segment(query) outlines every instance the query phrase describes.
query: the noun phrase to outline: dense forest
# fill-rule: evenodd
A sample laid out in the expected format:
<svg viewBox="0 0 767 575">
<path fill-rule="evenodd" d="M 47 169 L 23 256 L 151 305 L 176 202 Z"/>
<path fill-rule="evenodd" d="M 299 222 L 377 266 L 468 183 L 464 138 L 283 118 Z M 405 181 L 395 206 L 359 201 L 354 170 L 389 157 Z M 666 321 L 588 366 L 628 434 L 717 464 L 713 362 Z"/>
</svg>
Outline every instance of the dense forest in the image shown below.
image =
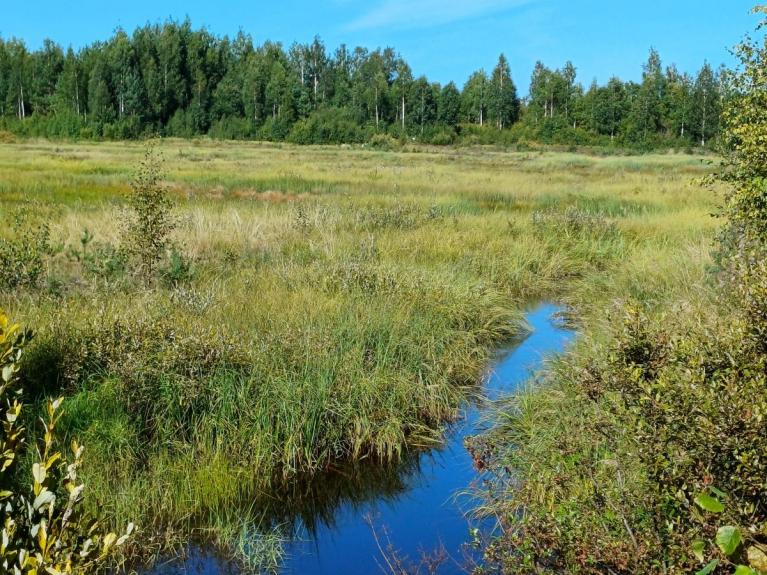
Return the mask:
<svg viewBox="0 0 767 575">
<path fill-rule="evenodd" d="M 370 50 L 342 45 L 331 54 L 318 36 L 311 44 L 294 44 L 286 50 L 280 43 L 266 42 L 259 47 L 242 30 L 235 39 L 216 36 L 204 28 L 195 31 L 188 20 L 138 27 L 131 36 L 119 28 L 110 39 L 73 51 L 47 39 L 40 50 L 30 51 L 22 39 L 0 39 L 0 129 L 22 136 L 128 139 L 138 138 L 149 133 L 185 137 L 207 134 L 215 138 L 285 140 L 301 143 L 359 143 L 387 134 L 402 140 L 410 138 L 435 144 L 451 144 L 459 138 L 475 143 L 536 141 L 544 143 L 618 145 L 641 147 L 705 147 L 718 133 L 720 111 L 727 94 L 727 71 L 704 64 L 695 76 L 678 71 L 674 65 L 664 68 L 658 53 L 652 49 L 639 83 L 612 78 L 604 85 L 578 83 L 575 66 L 568 61 L 561 69 L 551 69 L 538 61 L 531 79 L 527 98 L 522 97 L 512 77 L 510 63 L 502 54 L 489 72 L 482 69 L 472 74 L 460 89 L 453 81 L 443 86 L 422 76 L 416 78 L 407 62 L 392 48 Z"/>
</svg>

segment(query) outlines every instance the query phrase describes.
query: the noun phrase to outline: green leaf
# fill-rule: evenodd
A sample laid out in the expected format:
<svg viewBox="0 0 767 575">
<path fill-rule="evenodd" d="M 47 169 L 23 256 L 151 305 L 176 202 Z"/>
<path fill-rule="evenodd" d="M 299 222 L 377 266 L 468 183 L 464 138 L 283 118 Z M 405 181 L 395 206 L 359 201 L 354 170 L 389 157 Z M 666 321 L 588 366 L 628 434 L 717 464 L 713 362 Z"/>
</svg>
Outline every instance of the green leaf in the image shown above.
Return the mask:
<svg viewBox="0 0 767 575">
<path fill-rule="evenodd" d="M 49 503 L 55 499 L 55 494 L 51 492 L 46 489 L 43 489 L 33 502 L 33 509 L 39 509 L 40 507 Z"/>
<path fill-rule="evenodd" d="M 705 541 L 697 540 L 692 543 L 691 547 L 694 554 L 699 560 L 700 562 L 704 562 L 704 556 L 703 552 L 706 545 Z"/>
<path fill-rule="evenodd" d="M 718 565 L 720 560 L 718 559 L 714 559 L 714 560 L 701 570 L 696 573 L 695 575 L 707 575 L 713 571 L 717 566 Z"/>
<path fill-rule="evenodd" d="M 723 512 L 725 508 L 723 504 L 716 499 L 708 495 L 702 494 L 695 498 L 694 502 L 700 507 L 705 510 L 715 513 L 719 513 Z"/>
<path fill-rule="evenodd" d="M 735 553 L 741 541 L 741 535 L 738 529 L 732 526 L 723 526 L 717 531 L 716 542 L 719 547 L 725 555 L 730 556 Z"/>
<path fill-rule="evenodd" d="M 709 490 L 715 495 L 721 499 L 725 501 L 728 497 L 728 495 L 720 490 L 713 486 L 709 486 Z"/>
<path fill-rule="evenodd" d="M 758 575 L 758 572 L 754 570 L 749 567 L 740 565 L 742 566 L 737 567 L 734 573 L 734 575 Z"/>
</svg>

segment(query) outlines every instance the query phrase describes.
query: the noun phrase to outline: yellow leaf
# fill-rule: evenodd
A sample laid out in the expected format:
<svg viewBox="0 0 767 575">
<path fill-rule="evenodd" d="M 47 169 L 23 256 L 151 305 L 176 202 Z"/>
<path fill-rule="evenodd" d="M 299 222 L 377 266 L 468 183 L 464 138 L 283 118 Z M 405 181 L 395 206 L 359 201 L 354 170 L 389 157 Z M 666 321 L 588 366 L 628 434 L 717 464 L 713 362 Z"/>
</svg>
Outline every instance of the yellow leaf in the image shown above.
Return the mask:
<svg viewBox="0 0 767 575">
<path fill-rule="evenodd" d="M 767 555 L 760 549 L 753 546 L 749 548 L 747 553 L 750 566 L 759 571 L 767 571 Z"/>
<path fill-rule="evenodd" d="M 41 551 L 45 552 L 47 544 L 47 536 L 46 525 L 45 521 L 41 521 L 40 525 L 40 529 L 38 531 L 38 541 Z"/>
<path fill-rule="evenodd" d="M 109 552 L 110 549 L 117 539 L 116 533 L 110 533 L 104 537 L 103 553 L 105 554 Z"/>
<path fill-rule="evenodd" d="M 61 453 L 57 452 L 50 457 L 46 463 L 46 469 L 50 469 L 50 468 L 53 464 L 55 462 L 61 457 Z"/>
</svg>

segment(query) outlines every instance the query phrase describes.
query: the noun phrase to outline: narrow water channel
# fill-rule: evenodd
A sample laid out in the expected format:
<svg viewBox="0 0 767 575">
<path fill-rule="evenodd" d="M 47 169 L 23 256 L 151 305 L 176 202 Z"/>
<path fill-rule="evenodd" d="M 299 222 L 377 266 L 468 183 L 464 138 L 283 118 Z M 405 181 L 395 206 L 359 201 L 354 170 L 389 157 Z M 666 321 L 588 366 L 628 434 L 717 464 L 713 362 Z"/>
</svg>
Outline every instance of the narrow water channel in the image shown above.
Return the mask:
<svg viewBox="0 0 767 575">
<path fill-rule="evenodd" d="M 464 573 L 475 557 L 469 545 L 472 539 L 465 513 L 471 508 L 472 500 L 455 496 L 468 488 L 479 479 L 471 457 L 464 447 L 464 438 L 477 433 L 484 406 L 468 406 L 465 419 L 452 429 L 441 448 L 421 454 L 396 473 L 396 487 L 365 489 L 362 497 L 347 494 L 331 507 L 332 518 L 312 519 L 312 529 L 299 528 L 295 538 L 286 548 L 286 559 L 281 572 L 285 575 L 351 575 L 388 572 L 379 545 L 385 549 L 390 546 L 405 563 L 417 565 L 425 553 L 432 555 L 441 548 L 447 556 L 437 572 L 446 575 Z M 549 355 L 561 351 L 574 334 L 558 325 L 553 317 L 563 309 L 551 304 L 540 304 L 525 315 L 532 329 L 528 336 L 497 352 L 493 367 L 485 381 L 485 394 L 490 400 L 512 391 L 542 367 L 543 360 Z M 166 566 L 151 572 L 165 574 L 185 572 L 211 574 L 230 573 L 232 566 L 194 550 L 184 565 Z"/>
<path fill-rule="evenodd" d="M 470 486 L 478 477 L 471 458 L 463 444 L 465 437 L 476 433 L 482 410 L 480 406 L 469 408 L 463 422 L 455 428 L 442 448 L 421 456 L 420 472 L 408 479 L 407 491 L 392 501 L 372 501 L 363 506 L 342 506 L 332 527 L 321 527 L 313 537 L 290 545 L 284 573 L 294 575 L 333 575 L 369 573 L 381 573 L 385 564 L 367 517 L 372 519 L 381 544 L 385 549 L 390 543 L 400 556 L 417 565 L 424 552 L 432 554 L 442 546 L 449 557 L 440 567 L 440 574 L 463 573 L 468 559 L 466 545 L 472 542 L 465 514 L 472 501 L 455 496 Z M 562 309 L 546 303 L 525 314 L 533 330 L 526 338 L 496 355 L 496 364 L 486 380 L 486 395 L 491 399 L 513 390 L 539 369 L 546 356 L 561 350 L 573 334 L 556 326 L 551 317 Z"/>
</svg>

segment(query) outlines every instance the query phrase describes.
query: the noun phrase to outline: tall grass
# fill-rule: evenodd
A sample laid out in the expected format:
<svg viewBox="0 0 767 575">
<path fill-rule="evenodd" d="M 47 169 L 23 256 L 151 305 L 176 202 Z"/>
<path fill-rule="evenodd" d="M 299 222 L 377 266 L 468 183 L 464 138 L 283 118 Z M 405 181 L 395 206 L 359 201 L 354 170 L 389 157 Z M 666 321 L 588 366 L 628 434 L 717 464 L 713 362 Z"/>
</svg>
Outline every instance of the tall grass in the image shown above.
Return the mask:
<svg viewBox="0 0 767 575">
<path fill-rule="evenodd" d="M 709 193 L 687 186 L 689 177 L 709 169 L 689 157 L 669 155 L 605 159 L 553 153 L 502 153 L 473 149 L 432 153 L 397 153 L 223 143 L 207 147 L 171 140 L 163 143 L 168 181 L 180 222 L 172 240 L 192 265 L 192 277 L 179 284 L 142 284 L 129 276 L 101 277 L 62 250 L 49 258 L 39 288 L 3 293 L 1 304 L 39 333 L 24 374 L 34 402 L 64 390 L 70 396 L 61 428 L 89 444 L 85 473 L 90 487 L 118 522 L 130 517 L 143 526 L 144 546 L 160 551 L 191 535 L 249 549 L 241 535 L 253 527 L 329 521 L 340 502 L 368 497 L 377 488 L 360 478 L 379 475 L 378 490 L 395 493 L 417 450 L 439 441 L 445 425 L 460 415 L 460 405 L 474 395 L 491 347 L 521 330 L 520 307 L 531 297 L 567 299 L 588 325 L 599 309 L 629 294 L 650 299 L 664 287 L 675 290 L 687 273 L 699 273 L 715 223 L 706 215 L 716 208 Z M 127 144 L 39 144 L 0 145 L 0 216 L 29 201 L 47 217 L 53 245 L 77 247 L 85 227 L 95 237 L 89 249 L 120 243 L 117 222 L 141 148 Z"/>
</svg>

